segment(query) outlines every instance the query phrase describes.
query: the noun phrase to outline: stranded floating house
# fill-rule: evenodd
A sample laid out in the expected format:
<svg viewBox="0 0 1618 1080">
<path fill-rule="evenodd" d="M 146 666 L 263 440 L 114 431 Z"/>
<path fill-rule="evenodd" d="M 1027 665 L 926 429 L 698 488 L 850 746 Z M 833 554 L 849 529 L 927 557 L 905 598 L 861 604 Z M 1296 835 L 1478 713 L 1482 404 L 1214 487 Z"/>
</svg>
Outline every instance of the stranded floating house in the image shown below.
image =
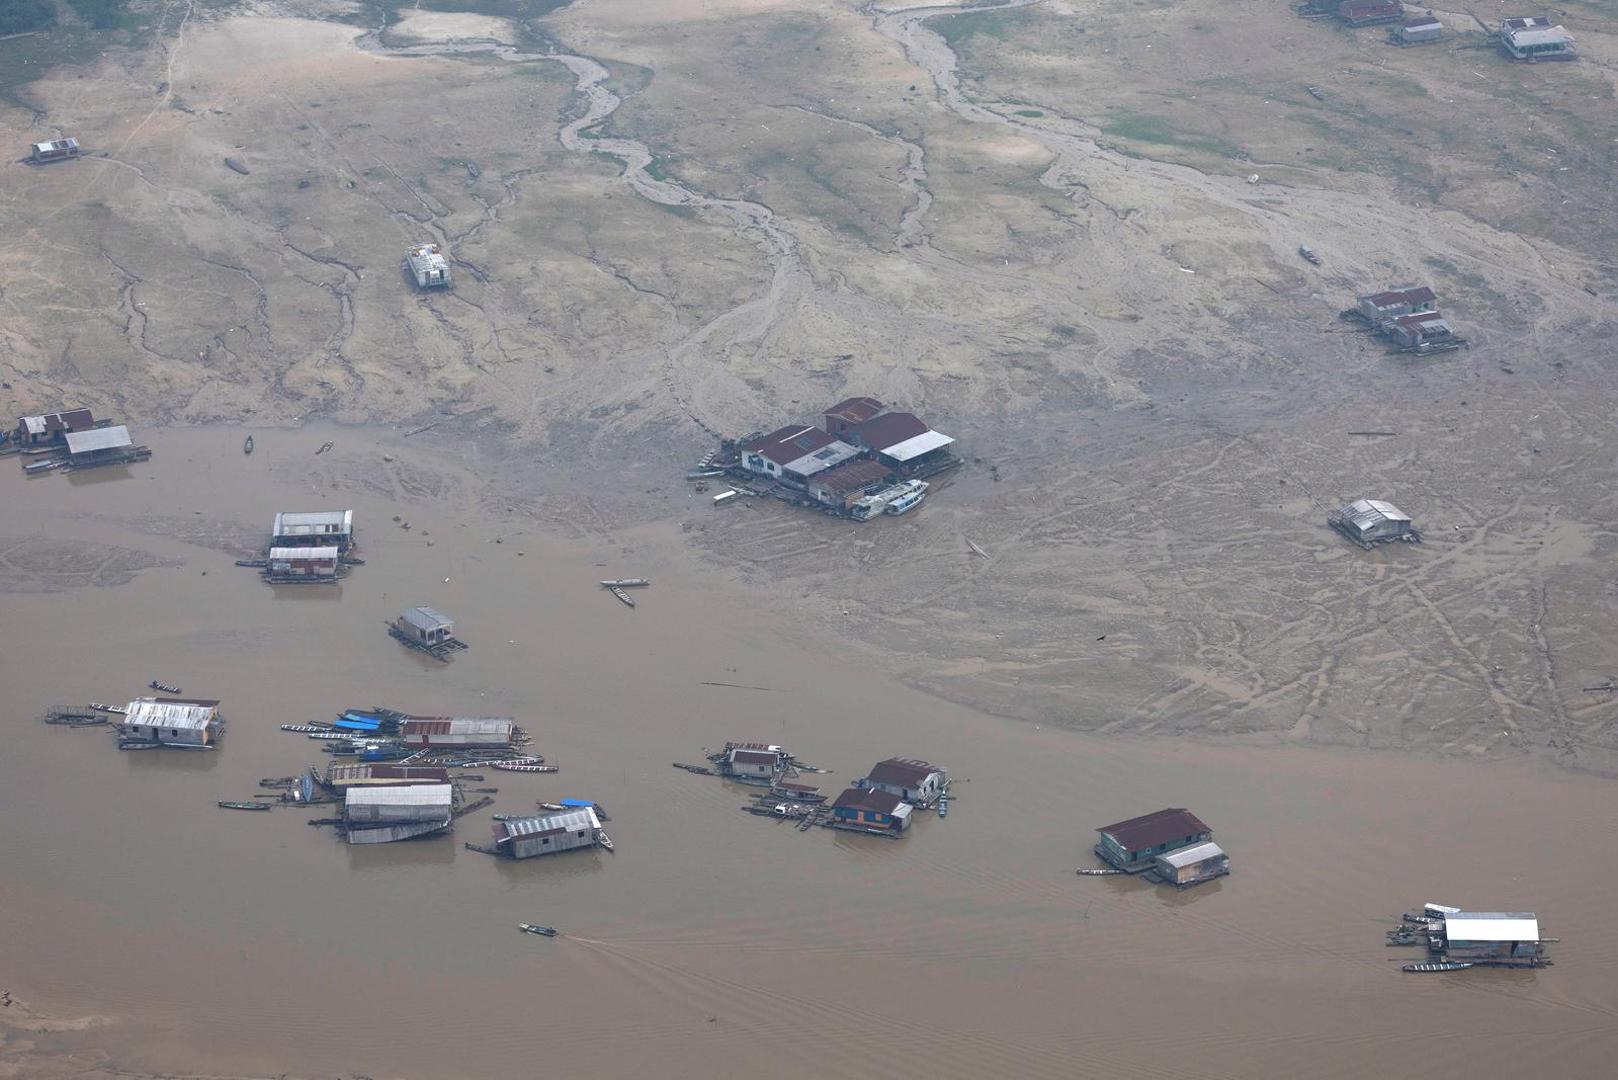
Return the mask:
<svg viewBox="0 0 1618 1080">
<path fill-rule="evenodd" d="M 80 156 L 81 151 L 77 138 L 67 137 L 62 139 L 32 144 L 29 161 L 35 164 L 41 164 L 72 159 Z"/>
<path fill-rule="evenodd" d="M 1392 504 L 1382 500 L 1359 499 L 1328 515 L 1328 524 L 1348 538 L 1368 550 L 1379 544 L 1400 540 L 1420 542 L 1420 535 L 1411 518 Z"/>
<path fill-rule="evenodd" d="M 451 277 L 448 263 L 437 244 L 428 244 L 409 249 L 404 260 L 404 268 L 412 277 L 417 287 L 422 289 L 447 288 L 451 286 Z"/>
<path fill-rule="evenodd" d="M 1546 15 L 1503 19 L 1498 29 L 1498 39 L 1502 51 L 1513 60 L 1533 62 L 1541 60 L 1573 60 L 1577 55 L 1574 40 L 1565 29 Z"/>
<path fill-rule="evenodd" d="M 1155 868 L 1158 856 L 1180 849 L 1202 844 L 1211 839 L 1212 830 L 1194 814 L 1184 808 L 1169 808 L 1100 828 L 1101 841 L 1095 847 L 1096 854 L 1112 866 L 1129 873 L 1138 873 Z"/>
</svg>

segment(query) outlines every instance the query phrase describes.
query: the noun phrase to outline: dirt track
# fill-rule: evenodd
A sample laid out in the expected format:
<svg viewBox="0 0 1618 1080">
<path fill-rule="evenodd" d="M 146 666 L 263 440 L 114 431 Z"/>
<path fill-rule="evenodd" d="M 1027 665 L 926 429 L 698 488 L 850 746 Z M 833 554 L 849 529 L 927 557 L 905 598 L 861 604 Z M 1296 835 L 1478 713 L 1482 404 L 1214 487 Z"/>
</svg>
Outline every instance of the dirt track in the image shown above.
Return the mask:
<svg viewBox="0 0 1618 1080">
<path fill-rule="evenodd" d="M 1541 147 L 1524 123 L 1498 146 L 1464 125 L 1495 126 L 1486 98 L 1439 110 L 1439 94 L 1540 93 L 1547 130 L 1586 130 L 1589 142 L 1554 155 L 1578 166 L 1547 181 L 1610 238 L 1597 138 L 1610 85 L 1610 20 L 1580 7 L 1586 64 L 1496 70 L 1464 48 L 1418 55 L 1301 21 L 1261 64 L 1333 74 L 1330 122 L 1380 155 L 1416 81 L 1443 116 L 1459 198 L 1417 193 L 1405 168 L 1337 168 L 1319 158 L 1319 118 L 1263 111 L 1280 89 L 1241 67 L 1241 96 L 1185 59 L 1205 12 L 1170 4 L 1122 40 L 1113 14 L 1066 2 L 1011 11 L 742 0 L 723 5 L 582 2 L 526 26 L 475 16 L 411 13 L 374 47 L 329 4 L 256 5 L 246 18 L 195 12 L 138 53 L 112 51 L 89 71 L 59 70 L 34 88 L 50 126 L 79 133 L 92 158 L 53 170 L 17 168 L 0 208 L 16 246 L 4 272 L 7 410 L 84 400 L 135 421 L 396 422 L 453 453 L 475 451 L 491 493 L 557 527 L 605 535 L 648 518 L 687 515 L 689 541 L 719 572 L 745 572 L 769 602 L 839 630 L 923 687 L 997 712 L 1102 731 L 1269 735 L 1463 753 L 1547 753 L 1572 766 L 1615 771 L 1614 696 L 1581 692 L 1618 669 L 1610 628 L 1614 436 L 1606 415 L 1614 274 L 1592 245 L 1508 209 L 1520 195 L 1485 186 L 1491 162 Z M 923 412 L 975 458 L 918 516 L 861 530 L 771 507 L 718 516 L 689 501 L 675 478 L 717 431 L 744 431 L 867 391 Z M 1390 357 L 1333 317 L 1358 291 L 1405 280 L 1431 280 L 1473 348 L 1432 362 Z M 1425 526 L 1428 544 L 1367 554 L 1342 546 L 1321 524 L 1328 507 L 1361 494 L 1393 498 Z M 411 292 L 396 266 L 404 245 L 431 238 L 453 254 L 457 288 L 431 297 Z M 1175 127 L 1139 115 L 1149 93 L 1192 113 Z M 1296 258 L 1300 242 L 1325 256 L 1318 270 Z M 22 142 L 28 116 L 9 113 L 10 138 Z"/>
</svg>

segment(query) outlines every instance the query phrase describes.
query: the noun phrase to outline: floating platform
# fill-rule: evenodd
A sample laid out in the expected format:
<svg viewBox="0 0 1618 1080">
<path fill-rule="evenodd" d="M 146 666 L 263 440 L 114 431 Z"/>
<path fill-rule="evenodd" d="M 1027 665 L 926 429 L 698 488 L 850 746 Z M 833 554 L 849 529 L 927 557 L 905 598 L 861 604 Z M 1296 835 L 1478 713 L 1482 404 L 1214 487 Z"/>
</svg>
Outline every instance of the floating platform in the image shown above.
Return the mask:
<svg viewBox="0 0 1618 1080">
<path fill-rule="evenodd" d="M 92 726 L 108 724 L 107 716 L 91 706 L 52 706 L 44 718 L 46 724 L 73 726 Z"/>
</svg>

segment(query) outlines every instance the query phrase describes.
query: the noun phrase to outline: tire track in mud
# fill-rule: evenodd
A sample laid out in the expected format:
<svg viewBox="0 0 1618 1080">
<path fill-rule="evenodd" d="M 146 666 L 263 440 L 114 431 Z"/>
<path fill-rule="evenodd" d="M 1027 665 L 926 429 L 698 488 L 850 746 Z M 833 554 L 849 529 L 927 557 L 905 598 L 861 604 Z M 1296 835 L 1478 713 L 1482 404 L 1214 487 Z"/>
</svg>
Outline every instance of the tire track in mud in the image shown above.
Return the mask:
<svg viewBox="0 0 1618 1080">
<path fill-rule="evenodd" d="M 611 72 L 591 57 L 561 52 L 527 52 L 492 37 L 390 47 L 374 31 L 359 38 L 358 48 L 396 56 L 492 55 L 509 63 L 555 62 L 567 68 L 575 77 L 575 92 L 584 101 L 583 113 L 562 125 L 557 140 L 572 153 L 605 155 L 623 165 L 622 179 L 638 196 L 658 205 L 689 210 L 756 239 L 773 268 L 766 292 L 713 318 L 670 347 L 659 347 L 654 355 L 662 360 L 664 385 L 684 416 L 716 438 L 722 434 L 699 415 L 700 407 L 686 391 L 721 366 L 711 362 L 697 370 L 701 361 L 723 345 L 754 341 L 755 359 L 767 344 L 786 307 L 816 287 L 800 252 L 797 239 L 770 207 L 760 202 L 707 195 L 652 173 L 657 157 L 644 143 L 626 137 L 584 134 L 606 122 L 620 106 L 623 99 L 605 85 Z M 751 393 L 738 383 L 736 393 Z"/>
<path fill-rule="evenodd" d="M 953 4 L 896 9 L 872 3 L 862 8 L 878 33 L 892 41 L 933 80 L 942 104 L 968 123 L 1003 126 L 1045 147 L 1056 159 L 1039 178 L 1043 185 L 1067 193 L 1076 188 L 1117 217 L 1120 212 L 1097 198 L 1080 176 L 1097 166 L 1109 167 L 1135 181 L 1152 181 L 1172 191 L 1194 194 L 1257 225 L 1277 258 L 1297 247 L 1304 223 L 1327 231 L 1358 231 L 1357 221 L 1372 213 L 1399 224 L 1398 234 L 1407 237 L 1406 249 L 1395 253 L 1408 265 L 1419 265 L 1422 257 L 1435 255 L 1485 268 L 1519 288 L 1541 295 L 1546 304 L 1535 330 L 1559 314 L 1563 320 L 1614 318 L 1618 312 L 1612 303 L 1586 294 L 1578 284 L 1559 275 L 1539 247 L 1521 235 L 1502 233 L 1471 217 L 1463 234 L 1450 236 L 1434 228 L 1435 214 L 1380 200 L 1373 207 L 1368 199 L 1326 189 L 1285 188 L 1287 206 L 1272 205 L 1269 197 L 1254 198 L 1236 178 L 1211 175 L 1186 165 L 1129 156 L 1100 144 L 1101 128 L 1041 105 L 1042 118 L 1019 117 L 1010 102 L 973 100 L 961 86 L 958 56 L 943 36 L 926 24 L 931 18 L 1031 8 L 1045 0 L 1004 0 L 993 5 Z M 1347 257 L 1338 259 L 1351 273 L 1376 278 L 1381 272 Z M 1503 240 L 1515 246 L 1515 260 L 1503 260 L 1497 248 Z M 1585 261 L 1565 251 L 1554 262 L 1574 267 Z"/>
</svg>

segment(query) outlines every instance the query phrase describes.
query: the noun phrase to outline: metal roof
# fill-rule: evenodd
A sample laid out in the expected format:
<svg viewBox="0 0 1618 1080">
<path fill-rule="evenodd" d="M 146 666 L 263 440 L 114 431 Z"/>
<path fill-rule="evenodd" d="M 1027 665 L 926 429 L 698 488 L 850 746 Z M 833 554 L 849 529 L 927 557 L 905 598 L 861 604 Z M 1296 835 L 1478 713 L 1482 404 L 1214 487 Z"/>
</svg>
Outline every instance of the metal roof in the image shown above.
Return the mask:
<svg viewBox="0 0 1618 1080">
<path fill-rule="evenodd" d="M 1164 843 L 1212 830 L 1194 814 L 1183 808 L 1169 808 L 1100 828 L 1098 832 L 1110 836 L 1126 851 L 1139 851 Z"/>
<path fill-rule="evenodd" d="M 518 818 L 510 818 L 495 825 L 498 831 L 503 825 L 504 835 L 497 832 L 497 843 L 522 837 L 586 829 L 600 829 L 600 823 L 593 809 L 586 808 L 558 813 Z"/>
<path fill-rule="evenodd" d="M 1540 941 L 1540 933 L 1536 916 L 1532 913 L 1504 913 L 1462 912 L 1445 917 L 1445 936 L 1452 943 L 1459 941 L 1473 942 L 1484 941 Z"/>
<path fill-rule="evenodd" d="M 442 783 L 448 781 L 448 770 L 442 767 L 424 766 L 405 766 L 375 763 L 359 763 L 355 764 L 334 764 L 328 768 L 327 783 L 332 784 L 365 780 L 391 780 L 401 783 Z"/>
<path fill-rule="evenodd" d="M 52 413 L 20 417 L 19 422 L 30 435 L 38 435 L 46 432 L 86 430 L 94 426 L 93 412 L 85 407 Z"/>
<path fill-rule="evenodd" d="M 435 717 L 409 717 L 399 723 L 401 735 L 430 734 L 489 734 L 509 738 L 514 728 L 514 722 L 511 718 L 489 717 L 457 717 L 451 718 Z"/>
<path fill-rule="evenodd" d="M 410 249 L 407 256 L 414 268 L 425 268 L 433 270 L 441 270 L 447 268 L 447 263 L 437 244 L 429 244 Z"/>
<path fill-rule="evenodd" d="M 275 514 L 274 535 L 281 536 L 335 534 L 346 534 L 352 531 L 353 510 L 305 512 L 283 512 Z"/>
<path fill-rule="evenodd" d="M 839 494 L 845 494 L 862 489 L 885 478 L 888 474 L 888 468 L 877 462 L 866 460 L 857 460 L 848 462 L 819 474 L 814 481 L 814 486 Z"/>
<path fill-rule="evenodd" d="M 294 547 L 271 547 L 268 557 L 270 561 L 317 560 L 335 561 L 339 558 L 340 550 L 335 546 L 296 546 Z"/>
<path fill-rule="evenodd" d="M 1507 30 L 1506 35 L 1512 45 L 1520 47 L 1533 45 L 1562 44 L 1569 43 L 1573 39 L 1564 28 L 1558 25 L 1546 28 L 1538 28 Z"/>
<path fill-rule="evenodd" d="M 1363 529 L 1383 521 L 1404 522 L 1408 523 L 1413 520 L 1392 504 L 1382 500 L 1360 499 L 1345 506 L 1341 512 L 1344 520 Z"/>
<path fill-rule="evenodd" d="M 911 811 L 911 806 L 897 796 L 881 790 L 850 788 L 843 791 L 832 804 L 834 808 L 859 809 L 895 817 L 906 817 Z"/>
<path fill-rule="evenodd" d="M 755 453 L 783 467 L 814 452 L 839 442 L 835 437 L 818 428 L 795 423 L 747 441 L 739 449 L 745 453 Z"/>
<path fill-rule="evenodd" d="M 446 615 L 432 608 L 424 606 L 419 606 L 408 609 L 402 613 L 401 618 L 413 627 L 424 630 L 432 630 L 444 627 L 453 627 L 453 620 Z"/>
<path fill-rule="evenodd" d="M 118 425 L 81 431 L 70 431 L 66 436 L 66 443 L 70 454 L 75 454 L 131 447 L 132 439 L 126 426 Z"/>
<path fill-rule="evenodd" d="M 859 423 L 870 419 L 880 413 L 885 406 L 880 400 L 869 396 L 854 396 L 846 399 L 824 410 L 824 416 L 840 419 L 850 423 Z"/>
<path fill-rule="evenodd" d="M 885 456 L 901 462 L 907 461 L 954 443 L 953 438 L 936 431 L 929 431 L 923 434 L 886 448 L 879 451 Z"/>
<path fill-rule="evenodd" d="M 1222 849 L 1216 844 L 1210 841 L 1157 856 L 1158 860 L 1178 869 L 1225 855 Z"/>
<path fill-rule="evenodd" d="M 733 750 L 730 759 L 732 763 L 757 764 L 769 764 L 773 766 L 778 760 L 778 756 L 773 753 L 763 751 Z"/>
<path fill-rule="evenodd" d="M 216 716 L 218 702 L 183 701 L 146 699 L 138 699 L 127 704 L 123 724 L 173 729 L 202 730 Z"/>
<path fill-rule="evenodd" d="M 345 794 L 345 806 L 448 806 L 452 804 L 453 784 L 422 784 L 406 786 L 352 786 L 347 788 Z"/>
<path fill-rule="evenodd" d="M 882 783 L 908 787 L 918 786 L 934 773 L 943 775 L 947 770 L 918 759 L 889 758 L 876 764 L 870 771 L 867 778 L 874 783 Z"/>
</svg>

